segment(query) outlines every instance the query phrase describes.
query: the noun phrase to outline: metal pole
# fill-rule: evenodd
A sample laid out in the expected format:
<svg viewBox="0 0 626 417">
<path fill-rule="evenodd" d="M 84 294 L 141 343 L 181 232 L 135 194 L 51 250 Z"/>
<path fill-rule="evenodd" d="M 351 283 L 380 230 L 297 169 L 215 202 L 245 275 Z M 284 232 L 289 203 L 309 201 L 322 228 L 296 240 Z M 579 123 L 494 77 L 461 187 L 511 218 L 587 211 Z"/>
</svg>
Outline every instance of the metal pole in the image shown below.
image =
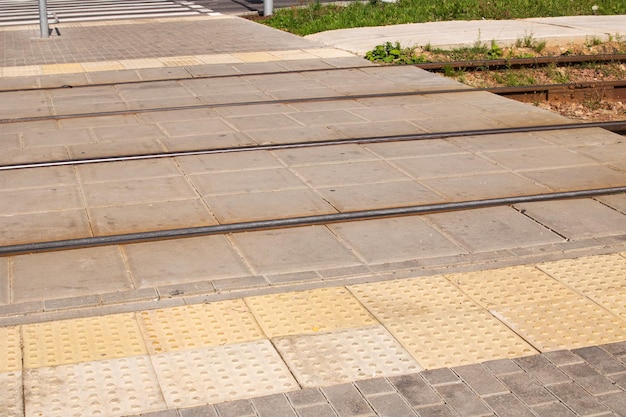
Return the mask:
<svg viewBox="0 0 626 417">
<path fill-rule="evenodd" d="M 264 0 L 263 2 L 264 6 L 263 15 L 265 16 L 269 16 L 273 14 L 273 0 Z"/>
<path fill-rule="evenodd" d="M 42 38 L 48 38 L 50 34 L 49 30 L 47 12 L 47 7 L 46 0 L 39 0 L 39 9 L 40 29 L 40 33 Z"/>
</svg>

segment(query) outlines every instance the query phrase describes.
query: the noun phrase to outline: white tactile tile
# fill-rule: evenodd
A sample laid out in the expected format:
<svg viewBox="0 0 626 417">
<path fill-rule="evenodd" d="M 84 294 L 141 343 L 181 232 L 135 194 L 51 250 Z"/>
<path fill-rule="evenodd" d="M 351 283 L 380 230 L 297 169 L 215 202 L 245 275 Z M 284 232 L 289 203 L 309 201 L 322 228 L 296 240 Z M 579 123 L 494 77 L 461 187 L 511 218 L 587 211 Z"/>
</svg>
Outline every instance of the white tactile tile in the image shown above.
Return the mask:
<svg viewBox="0 0 626 417">
<path fill-rule="evenodd" d="M 300 388 L 285 364 L 267 339 L 253 342 L 227 345 L 187 351 L 158 354 L 152 358 L 168 407 L 187 407 L 266 395 L 294 390 Z"/>
<path fill-rule="evenodd" d="M 381 325 L 352 329 L 339 330 L 318 334 L 291 336 L 277 338 L 273 340 L 275 345 L 299 382 L 303 387 L 316 387 L 349 382 L 357 380 L 398 375 L 419 372 L 423 369 Z"/>
<path fill-rule="evenodd" d="M 148 356 L 144 355 L 132 357 L 40 368 L 24 371 L 25 417 L 66 417 L 101 416 L 113 417 L 139 414 L 166 408 L 158 383 Z"/>
<path fill-rule="evenodd" d="M 0 412 L 2 417 L 23 417 L 22 376 L 22 372 L 4 372 L 0 374 Z"/>
</svg>

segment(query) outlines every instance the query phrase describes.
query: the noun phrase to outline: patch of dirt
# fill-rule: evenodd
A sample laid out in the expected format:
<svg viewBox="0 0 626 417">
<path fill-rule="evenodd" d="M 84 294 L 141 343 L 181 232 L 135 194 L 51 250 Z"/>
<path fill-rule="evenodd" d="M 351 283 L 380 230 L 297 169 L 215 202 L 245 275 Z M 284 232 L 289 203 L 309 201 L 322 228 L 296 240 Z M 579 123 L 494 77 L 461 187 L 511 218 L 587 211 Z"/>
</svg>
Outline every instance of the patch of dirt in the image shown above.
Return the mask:
<svg viewBox="0 0 626 417">
<path fill-rule="evenodd" d="M 541 68 L 469 71 L 447 71 L 446 75 L 468 85 L 476 87 L 490 87 L 574 83 L 588 83 L 604 81 L 626 81 L 626 63 L 589 63 L 584 65 L 550 66 Z M 595 41 L 584 44 L 552 45 L 544 45 L 529 41 L 527 46 L 500 47 L 486 44 L 453 51 L 431 51 L 416 47 L 415 54 L 433 62 L 444 62 L 456 60 L 474 60 L 494 58 L 521 58 L 546 56 L 610 54 L 626 53 L 626 42 L 621 40 L 599 43 Z M 579 101 L 558 101 L 534 103 L 539 107 L 548 109 L 573 119 L 588 121 L 601 121 L 626 120 L 626 102 L 608 100 L 601 97 L 590 97 Z"/>
</svg>

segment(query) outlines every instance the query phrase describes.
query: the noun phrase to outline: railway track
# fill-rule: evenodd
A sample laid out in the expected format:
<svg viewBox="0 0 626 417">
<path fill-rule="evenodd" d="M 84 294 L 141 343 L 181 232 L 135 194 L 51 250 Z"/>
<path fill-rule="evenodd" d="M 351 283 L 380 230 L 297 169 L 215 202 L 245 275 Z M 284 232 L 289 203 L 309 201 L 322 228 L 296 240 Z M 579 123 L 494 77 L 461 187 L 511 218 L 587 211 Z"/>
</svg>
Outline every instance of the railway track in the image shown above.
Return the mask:
<svg viewBox="0 0 626 417">
<path fill-rule="evenodd" d="M 0 180 L 13 198 L 8 183 L 18 175 L 46 176 L 45 172 L 68 168 L 69 176 L 60 188 L 77 189 L 80 200 L 70 209 L 87 213 L 85 220 L 90 226 L 73 234 L 63 230 L 52 236 L 31 237 L 29 233 L 17 238 L 5 235 L 0 246 L 0 256 L 11 257 L 22 254 L 188 238 L 197 236 L 243 234 L 252 232 L 409 216 L 418 216 L 499 207 L 515 207 L 521 204 L 599 198 L 626 192 L 626 181 L 619 181 L 619 165 L 585 156 L 570 163 L 602 170 L 602 178 L 592 186 L 584 181 L 558 186 L 515 167 L 513 162 L 499 160 L 464 144 L 465 140 L 475 144 L 483 140 L 488 143 L 519 141 L 518 147 L 523 150 L 525 137 L 536 140 L 534 135 L 575 132 L 579 135 L 601 135 L 599 128 L 624 132 L 626 122 L 594 123 L 575 123 L 561 119 L 555 123 L 541 124 L 529 120 L 510 127 L 498 127 L 420 130 L 416 124 L 414 133 L 363 136 L 349 135 L 333 139 L 299 140 L 278 129 L 273 132 L 278 137 L 254 143 L 219 146 L 194 145 L 178 151 L 134 152 L 123 125 L 114 126 L 116 144 L 123 138 L 130 146 L 117 145 L 116 154 L 92 156 L 86 150 L 81 157 L 53 158 L 51 153 L 34 160 L 22 156 L 19 161 L 0 165 Z M 254 112 L 256 108 L 278 109 L 298 120 L 299 113 L 292 114 L 293 108 L 316 108 L 342 109 L 347 104 L 356 114 L 381 111 L 400 101 L 405 106 L 417 106 L 424 111 L 438 103 L 443 111 L 455 108 L 455 102 L 464 104 L 456 109 L 478 119 L 485 117 L 473 100 L 487 100 L 488 89 L 424 87 L 422 80 L 399 89 L 397 84 L 390 84 L 392 92 L 375 93 L 343 92 L 335 95 L 293 96 L 278 98 L 250 81 L 286 75 L 273 73 L 209 78 L 213 80 L 234 80 L 266 94 L 265 99 L 239 101 L 222 97 L 223 101 L 193 105 L 149 107 L 151 96 L 135 99 L 136 109 L 92 111 L 87 105 L 84 111 L 0 119 L 0 134 L 7 138 L 17 135 L 21 144 L 34 127 L 53 126 L 64 148 L 70 146 L 79 126 L 97 126 L 84 128 L 93 133 L 101 124 L 116 117 L 140 118 L 142 127 L 146 125 L 145 115 L 154 116 L 154 125 L 166 130 L 176 114 L 201 110 Z M 105 223 L 119 221 L 98 213 L 104 207 L 114 209 L 169 204 L 169 196 L 151 196 L 147 201 L 135 200 L 132 195 L 117 200 L 118 188 L 132 188 L 133 177 L 146 183 L 175 178 L 179 187 L 190 187 L 186 195 L 171 197 L 186 204 L 199 204 L 214 216 L 158 223 L 136 221 L 132 227 L 104 228 Z M 281 192 L 308 193 L 312 206 L 323 208 L 311 213 L 298 209 L 261 213 L 253 206 L 234 217 L 227 210 L 220 214 L 216 202 L 231 195 L 243 196 L 258 195 L 269 200 L 276 189 Z M 448 174 L 417 171 L 400 156 L 389 159 L 384 154 L 400 144 L 413 147 L 445 146 L 447 151 L 441 153 L 442 160 L 459 157 L 459 174 L 452 165 Z M 380 188 L 391 194 L 398 183 L 409 188 L 416 187 L 428 195 L 403 204 L 394 197 L 372 205 L 350 206 L 332 198 L 336 189 L 359 186 Z M 483 174 L 521 182 L 523 186 L 491 192 L 452 193 L 437 183 L 466 174 L 471 181 Z M 263 175 L 274 170 L 285 173 L 267 186 L 266 196 L 253 186 L 223 187 L 217 192 L 213 190 L 224 179 L 237 173 Z M 346 149 L 363 154 L 356 160 L 335 160 L 292 165 L 289 152 L 305 160 L 330 148 Z M 323 74 L 326 80 L 342 71 L 352 76 L 383 80 L 390 68 L 376 68 L 372 77 L 372 66 L 331 71 L 292 72 L 287 75 Z M 278 158 L 279 162 L 258 168 L 236 166 L 219 169 L 219 158 L 237 154 L 255 154 L 249 161 Z M 187 80 L 169 80 L 125 84 L 155 91 L 160 87 L 175 88 L 195 99 L 193 86 L 178 84 Z M 127 103 L 117 83 L 72 88 L 72 93 L 106 88 L 113 93 L 111 103 Z M 363 163 L 363 176 L 382 170 L 390 171 L 389 177 L 373 179 L 345 176 L 343 171 Z M 28 99 L 31 94 L 45 94 L 55 112 L 55 97 L 47 94 L 65 89 L 4 91 L 0 95 L 18 94 Z M 145 174 L 141 171 L 156 161 L 166 161 L 171 170 L 164 174 Z M 118 173 L 111 179 L 100 176 L 117 171 L 117 167 L 131 170 L 131 179 L 123 183 Z M 319 180 L 319 172 L 337 164 L 336 179 Z M 418 165 L 427 160 L 418 151 L 409 162 Z M 547 142 L 534 146 L 555 151 L 558 142 Z M 95 166 L 104 166 L 102 174 L 85 170 Z M 5 205 L 5 221 L 15 215 Z M 58 184 L 50 183 L 41 189 L 55 190 Z M 193 167 L 199 162 L 189 158 L 202 158 L 203 168 Z M 606 142 L 619 143 L 614 136 L 607 136 Z M 515 111 L 525 105 L 508 103 Z M 564 145 L 560 151 L 569 155 L 572 151 Z M 60 209 L 52 205 L 44 209 L 54 212 Z M 190 127 L 204 118 L 187 121 Z M 223 115 L 218 120 L 235 123 Z M 614 178 L 603 172 L 615 171 Z M 100 189 L 101 182 L 112 187 Z M 369 125 L 373 128 L 378 123 L 373 119 Z M 301 132 L 306 135 L 308 127 L 304 126 Z M 203 126 L 194 135 L 202 135 Z M 558 117 L 545 115 L 550 121 Z M 244 127 L 238 133 L 247 134 Z"/>
</svg>

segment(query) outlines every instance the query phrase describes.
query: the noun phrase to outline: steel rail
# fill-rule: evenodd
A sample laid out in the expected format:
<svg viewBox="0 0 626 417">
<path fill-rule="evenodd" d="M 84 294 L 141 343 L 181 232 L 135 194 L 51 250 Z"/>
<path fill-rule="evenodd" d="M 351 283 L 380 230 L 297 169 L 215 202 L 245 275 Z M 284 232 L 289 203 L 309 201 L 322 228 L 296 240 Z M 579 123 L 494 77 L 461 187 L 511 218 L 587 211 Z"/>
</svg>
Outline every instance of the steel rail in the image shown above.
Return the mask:
<svg viewBox="0 0 626 417">
<path fill-rule="evenodd" d="M 235 147 L 204 149 L 166 152 L 77 159 L 57 160 L 41 162 L 31 162 L 16 164 L 0 165 L 0 172 L 11 170 L 92 164 L 181 157 L 188 156 L 232 153 L 256 151 L 267 151 L 341 145 L 354 144 L 360 145 L 375 143 L 411 141 L 442 139 L 453 137 L 482 136 L 512 133 L 523 133 L 560 130 L 567 130 L 585 128 L 600 128 L 620 132 L 626 131 L 626 120 L 624 121 L 598 122 L 575 123 L 535 126 L 456 131 L 422 133 L 402 135 L 378 136 L 320 141 L 257 145 Z"/>
<path fill-rule="evenodd" d="M 35 253 L 110 245 L 115 245 L 212 235 L 309 226 L 342 222 L 414 215 L 421 215 L 463 210 L 475 209 L 532 202 L 541 202 L 568 199 L 593 197 L 597 196 L 626 193 L 626 186 L 539 194 L 522 196 L 440 203 L 390 208 L 365 210 L 341 213 L 241 222 L 225 224 L 133 233 L 30 243 L 0 246 L 0 256 L 7 256 L 28 253 Z"/>
<path fill-rule="evenodd" d="M 613 62 L 621 62 L 626 61 L 626 54 L 600 54 L 596 55 L 582 55 L 552 56 L 525 58 L 511 58 L 457 61 L 443 62 L 434 62 L 414 64 L 414 66 L 430 71 L 435 72 L 442 71 L 447 68 L 456 69 L 461 68 L 469 70 L 473 69 L 510 68 L 519 68 L 533 66 L 547 66 L 553 64 L 559 65 L 570 64 L 580 64 L 594 62 L 602 63 Z"/>
<path fill-rule="evenodd" d="M 55 115 L 32 116 L 0 119 L 0 124 L 18 123 L 51 120 L 63 120 L 90 117 L 102 117 L 172 111 L 220 108 L 236 106 L 249 106 L 283 104 L 314 103 L 318 102 L 339 101 L 398 97 L 420 96 L 425 95 L 483 92 L 488 92 L 500 95 L 508 95 L 543 92 L 573 90 L 584 88 L 594 88 L 602 90 L 609 88 L 626 88 L 626 81 L 601 81 L 586 83 L 547 84 L 529 86 L 509 87 L 493 87 L 475 88 L 468 86 L 462 88 L 409 91 L 386 93 L 379 93 L 330 96 L 251 101 L 220 103 L 203 103 L 185 106 L 176 106 L 139 109 L 116 110 L 96 112 L 75 113 Z"/>
<path fill-rule="evenodd" d="M 410 65 L 433 72 L 441 71 L 447 68 L 518 68 L 526 66 L 544 66 L 552 64 L 579 64 L 593 62 L 623 62 L 626 58 L 626 54 L 600 54 L 596 55 L 574 55 L 566 56 L 544 57 L 500 59 L 420 63 Z M 372 68 L 372 64 L 344 67 L 324 68 L 246 73 L 206 75 L 194 75 L 190 73 L 188 77 L 181 77 L 161 78 L 142 80 L 132 80 L 107 83 L 100 83 L 41 87 L 27 87 L 8 89 L 0 89 L 0 93 L 5 92 L 52 90 L 70 88 L 99 87 L 117 85 L 125 85 L 174 81 L 213 79 L 223 79 L 239 77 L 252 77 L 285 74 L 322 72 L 327 71 L 356 70 Z M 393 67 L 397 65 L 380 65 L 375 68 L 385 68 Z"/>
</svg>

